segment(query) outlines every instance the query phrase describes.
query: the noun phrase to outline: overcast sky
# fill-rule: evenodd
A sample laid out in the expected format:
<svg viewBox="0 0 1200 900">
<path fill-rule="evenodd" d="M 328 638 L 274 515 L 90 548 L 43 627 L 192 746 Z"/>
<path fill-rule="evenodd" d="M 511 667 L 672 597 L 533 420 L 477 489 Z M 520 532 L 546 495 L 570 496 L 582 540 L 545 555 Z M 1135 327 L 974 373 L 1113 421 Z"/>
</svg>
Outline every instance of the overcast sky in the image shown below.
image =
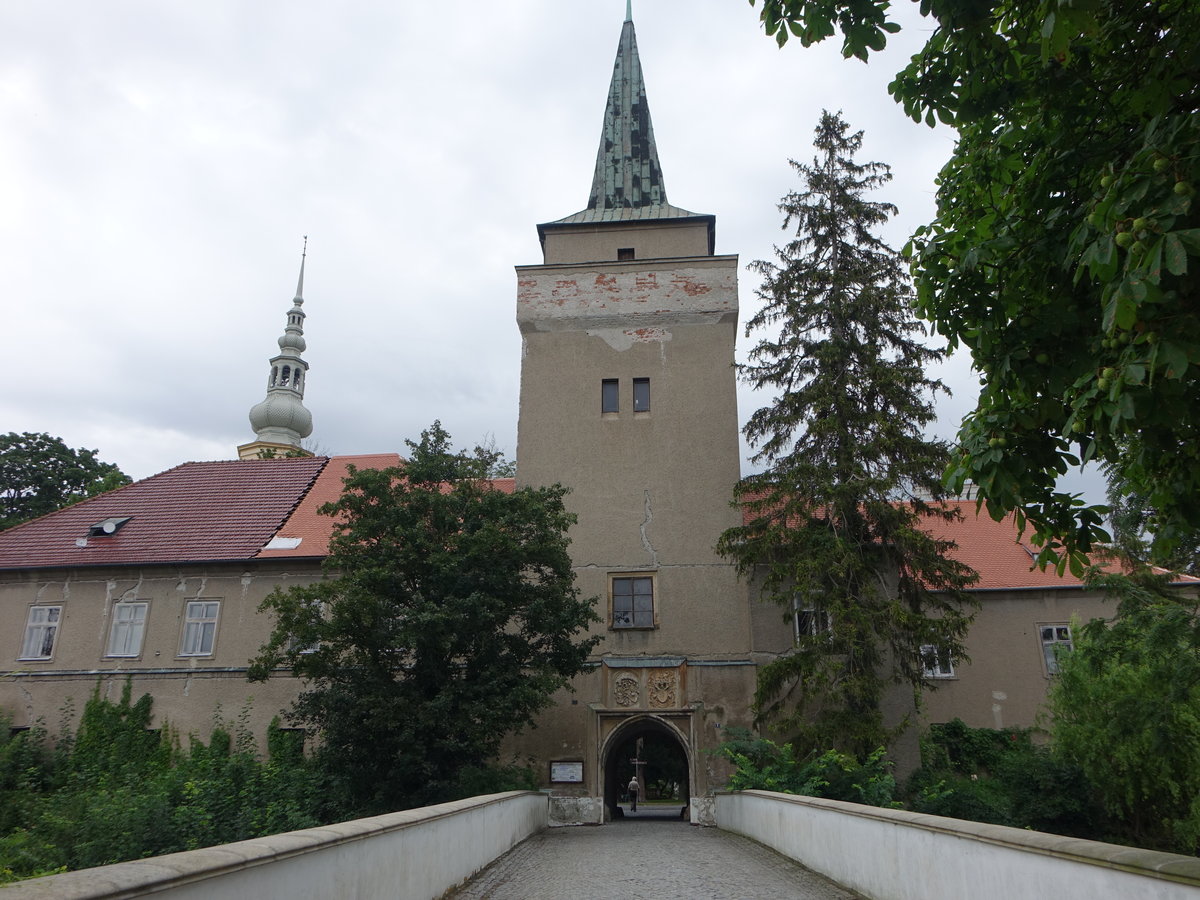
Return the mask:
<svg viewBox="0 0 1200 900">
<path fill-rule="evenodd" d="M 511 456 L 515 453 L 520 342 L 515 320 L 516 265 L 541 262 L 535 226 L 586 206 L 609 78 L 625 10 L 624 0 L 471 0 L 453 4 L 384 0 L 329 4 L 300 0 L 106 1 L 7 3 L 0 12 L 0 298 L 5 312 L 0 431 L 49 431 L 140 478 L 189 460 L 233 459 L 238 444 L 252 440 L 247 411 L 264 396 L 268 365 L 292 301 L 304 234 L 310 237 L 305 289 L 309 374 L 305 403 L 314 416 L 313 449 L 336 454 L 396 451 L 437 418 L 461 445 L 491 437 Z M 822 109 L 838 110 L 866 134 L 862 158 L 889 162 L 896 178 L 880 196 L 901 208 L 886 235 L 896 247 L 934 212 L 933 179 L 952 149 L 953 132 L 912 123 L 889 98 L 885 86 L 929 32 L 916 17 L 870 65 L 842 59 L 835 45 L 777 50 L 745 0 L 634 0 L 634 19 L 668 197 L 677 206 L 717 216 L 717 253 L 739 253 L 742 263 L 769 256 L 784 237 L 776 202 L 795 182 L 787 159 L 811 159 L 813 130 Z M 954 401 L 940 401 L 939 433 L 950 438 L 976 391 L 966 360 L 955 360 L 939 373 L 955 391 Z M 756 277 L 742 269 L 742 322 L 755 308 Z M 741 419 L 768 399 L 741 392 Z"/>
</svg>

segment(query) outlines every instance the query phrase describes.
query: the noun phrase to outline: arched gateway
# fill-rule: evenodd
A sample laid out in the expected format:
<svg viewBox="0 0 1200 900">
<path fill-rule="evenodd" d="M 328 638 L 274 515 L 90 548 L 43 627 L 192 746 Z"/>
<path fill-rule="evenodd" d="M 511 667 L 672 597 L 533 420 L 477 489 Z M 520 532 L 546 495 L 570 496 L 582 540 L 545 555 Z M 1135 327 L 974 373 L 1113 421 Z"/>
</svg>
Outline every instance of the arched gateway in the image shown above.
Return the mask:
<svg viewBox="0 0 1200 900">
<path fill-rule="evenodd" d="M 600 748 L 601 791 L 604 805 L 604 820 L 608 821 L 621 816 L 620 805 L 631 775 L 635 772 L 642 787 L 644 800 L 677 800 L 680 808 L 667 807 L 668 814 L 679 814 L 682 819 L 696 790 L 692 751 L 687 734 L 681 732 L 678 724 L 663 716 L 649 714 L 630 717 L 614 727 Z"/>
</svg>

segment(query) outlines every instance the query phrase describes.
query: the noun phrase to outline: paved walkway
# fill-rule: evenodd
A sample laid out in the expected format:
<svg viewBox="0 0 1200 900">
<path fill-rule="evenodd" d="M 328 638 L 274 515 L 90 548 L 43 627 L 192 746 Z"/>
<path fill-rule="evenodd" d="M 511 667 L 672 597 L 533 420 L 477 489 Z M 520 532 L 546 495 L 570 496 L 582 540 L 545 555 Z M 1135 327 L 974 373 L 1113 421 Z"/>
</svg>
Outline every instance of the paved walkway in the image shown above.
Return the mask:
<svg viewBox="0 0 1200 900">
<path fill-rule="evenodd" d="M 623 900 L 772 900 L 852 900 L 859 896 L 746 838 L 716 829 L 697 827 L 677 820 L 627 819 L 600 827 L 586 826 L 552 828 L 535 835 L 506 854 L 451 896 L 455 900 L 573 900 L 577 898 L 619 898 Z"/>
</svg>

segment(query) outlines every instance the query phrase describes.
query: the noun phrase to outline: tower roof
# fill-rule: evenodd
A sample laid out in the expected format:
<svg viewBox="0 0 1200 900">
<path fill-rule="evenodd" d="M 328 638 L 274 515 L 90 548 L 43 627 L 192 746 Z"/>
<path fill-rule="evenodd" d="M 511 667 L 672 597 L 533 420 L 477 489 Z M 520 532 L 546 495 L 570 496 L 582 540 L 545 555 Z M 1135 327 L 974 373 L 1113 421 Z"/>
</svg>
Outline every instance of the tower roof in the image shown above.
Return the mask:
<svg viewBox="0 0 1200 900">
<path fill-rule="evenodd" d="M 605 110 L 601 137 L 591 191 L 586 209 L 546 225 L 560 225 L 664 219 L 695 218 L 701 215 L 668 204 L 656 147 L 633 23 L 627 11 L 627 18 L 623 25 Z"/>
<path fill-rule="evenodd" d="M 301 356 L 306 347 L 303 331 L 303 285 L 307 240 L 306 236 L 293 308 L 288 311 L 284 333 L 278 338 L 279 354 L 270 360 L 271 370 L 265 399 L 251 408 L 248 419 L 257 436 L 256 441 L 239 447 L 239 455 L 245 458 L 254 456 L 263 450 L 301 451 L 301 440 L 312 434 L 312 416 L 303 404 L 303 400 L 308 364 Z"/>
</svg>

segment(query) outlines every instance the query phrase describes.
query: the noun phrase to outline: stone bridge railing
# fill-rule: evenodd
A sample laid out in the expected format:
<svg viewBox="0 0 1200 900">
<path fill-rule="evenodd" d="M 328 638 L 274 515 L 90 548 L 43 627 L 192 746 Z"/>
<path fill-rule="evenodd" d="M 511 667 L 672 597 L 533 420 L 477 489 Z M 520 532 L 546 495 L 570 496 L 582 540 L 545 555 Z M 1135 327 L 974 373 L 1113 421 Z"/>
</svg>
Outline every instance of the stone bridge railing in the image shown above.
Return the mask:
<svg viewBox="0 0 1200 900">
<path fill-rule="evenodd" d="M 512 847 L 547 826 L 547 795 L 533 792 L 512 792 L 473 798 L 450 803 L 214 847 L 40 878 L 0 888 L 2 900 L 112 900 L 149 894 L 169 900 L 255 900 L 319 898 L 355 898 L 359 900 L 395 900 L 399 898 L 436 898 L 463 882 Z"/>
<path fill-rule="evenodd" d="M 748 791 L 717 796 L 716 815 L 718 827 L 749 837 L 874 900 L 1107 900 L 1113 898 L 1161 900 L 1200 900 L 1200 859 L 1004 827 L 841 802 L 760 791 Z"/>
</svg>

